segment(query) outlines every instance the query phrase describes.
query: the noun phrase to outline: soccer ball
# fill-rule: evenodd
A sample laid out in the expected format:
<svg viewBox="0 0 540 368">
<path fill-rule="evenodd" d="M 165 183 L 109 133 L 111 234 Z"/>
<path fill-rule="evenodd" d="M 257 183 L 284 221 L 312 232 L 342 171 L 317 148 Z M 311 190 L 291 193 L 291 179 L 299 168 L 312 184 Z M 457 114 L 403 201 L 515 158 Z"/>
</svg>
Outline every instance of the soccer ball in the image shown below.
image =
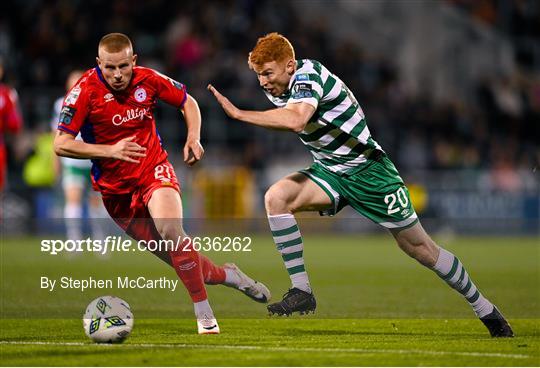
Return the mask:
<svg viewBox="0 0 540 368">
<path fill-rule="evenodd" d="M 112 296 L 103 296 L 94 300 L 89 304 L 83 317 L 83 323 L 85 334 L 95 342 L 102 343 L 119 343 L 126 339 L 132 331 L 134 320 L 129 304 L 120 298 Z"/>
</svg>

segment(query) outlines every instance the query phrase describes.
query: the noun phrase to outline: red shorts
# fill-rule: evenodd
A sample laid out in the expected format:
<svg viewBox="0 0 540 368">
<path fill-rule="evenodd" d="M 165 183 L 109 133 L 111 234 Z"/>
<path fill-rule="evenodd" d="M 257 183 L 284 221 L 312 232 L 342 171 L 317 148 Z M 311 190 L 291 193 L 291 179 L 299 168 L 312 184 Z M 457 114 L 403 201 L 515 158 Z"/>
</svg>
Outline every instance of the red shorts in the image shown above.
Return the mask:
<svg viewBox="0 0 540 368">
<path fill-rule="evenodd" d="M 102 193 L 102 197 L 104 205 L 109 214 L 118 225 L 130 236 L 136 240 L 149 240 L 161 238 L 156 228 L 148 210 L 147 206 L 150 199 L 155 190 L 162 188 L 172 188 L 180 193 L 180 187 L 172 165 L 167 160 L 154 168 L 154 175 L 150 175 L 146 178 L 142 178 L 138 186 L 133 192 L 121 194 L 114 194 Z"/>
</svg>

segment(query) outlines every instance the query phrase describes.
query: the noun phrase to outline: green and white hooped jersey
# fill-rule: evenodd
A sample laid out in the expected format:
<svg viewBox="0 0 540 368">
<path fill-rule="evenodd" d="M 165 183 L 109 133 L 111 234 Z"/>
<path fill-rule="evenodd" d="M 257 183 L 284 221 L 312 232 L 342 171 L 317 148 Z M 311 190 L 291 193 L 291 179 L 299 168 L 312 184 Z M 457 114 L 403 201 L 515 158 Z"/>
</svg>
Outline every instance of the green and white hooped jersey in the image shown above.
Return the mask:
<svg viewBox="0 0 540 368">
<path fill-rule="evenodd" d="M 319 62 L 311 59 L 297 60 L 297 70 L 291 78 L 288 91 L 279 97 L 274 97 L 265 91 L 267 96 L 273 104 L 279 107 L 283 107 L 290 103 L 297 103 L 304 102 L 313 106 L 316 110 L 313 116 L 302 132 L 298 133 L 300 140 L 310 151 L 316 163 L 335 173 L 346 173 L 359 168 L 367 161 L 367 157 L 372 150 L 377 149 L 382 150 L 378 143 L 372 138 L 366 123 L 365 115 L 353 94 L 346 85 Z"/>
</svg>

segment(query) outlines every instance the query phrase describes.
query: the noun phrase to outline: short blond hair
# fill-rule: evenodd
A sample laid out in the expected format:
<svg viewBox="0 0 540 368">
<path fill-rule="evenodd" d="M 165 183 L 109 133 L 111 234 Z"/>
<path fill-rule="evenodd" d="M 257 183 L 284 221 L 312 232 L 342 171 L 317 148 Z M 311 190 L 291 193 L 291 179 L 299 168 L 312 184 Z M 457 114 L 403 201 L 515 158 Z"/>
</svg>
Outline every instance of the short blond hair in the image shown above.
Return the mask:
<svg viewBox="0 0 540 368">
<path fill-rule="evenodd" d="M 132 44 L 130 38 L 124 34 L 120 33 L 109 33 L 101 38 L 98 47 L 98 51 L 103 48 L 106 52 L 113 53 L 121 52 L 127 48 L 133 50 Z"/>
<path fill-rule="evenodd" d="M 256 65 L 260 66 L 265 63 L 275 61 L 279 62 L 287 60 L 295 59 L 295 52 L 293 46 L 287 38 L 277 32 L 273 32 L 259 38 L 255 46 L 249 55 L 249 65 Z"/>
</svg>

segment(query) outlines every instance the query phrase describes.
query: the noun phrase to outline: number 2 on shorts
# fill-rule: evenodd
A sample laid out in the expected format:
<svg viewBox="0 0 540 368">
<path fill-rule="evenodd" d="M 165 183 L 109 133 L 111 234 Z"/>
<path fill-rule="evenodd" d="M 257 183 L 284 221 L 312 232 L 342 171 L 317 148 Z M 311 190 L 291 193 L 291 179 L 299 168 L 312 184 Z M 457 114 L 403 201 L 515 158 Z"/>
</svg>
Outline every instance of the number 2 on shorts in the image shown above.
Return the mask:
<svg viewBox="0 0 540 368">
<path fill-rule="evenodd" d="M 169 166 L 166 164 L 160 164 L 162 165 L 157 165 L 155 168 L 155 178 L 162 181 L 169 181 L 171 178 L 171 174 Z"/>
</svg>

